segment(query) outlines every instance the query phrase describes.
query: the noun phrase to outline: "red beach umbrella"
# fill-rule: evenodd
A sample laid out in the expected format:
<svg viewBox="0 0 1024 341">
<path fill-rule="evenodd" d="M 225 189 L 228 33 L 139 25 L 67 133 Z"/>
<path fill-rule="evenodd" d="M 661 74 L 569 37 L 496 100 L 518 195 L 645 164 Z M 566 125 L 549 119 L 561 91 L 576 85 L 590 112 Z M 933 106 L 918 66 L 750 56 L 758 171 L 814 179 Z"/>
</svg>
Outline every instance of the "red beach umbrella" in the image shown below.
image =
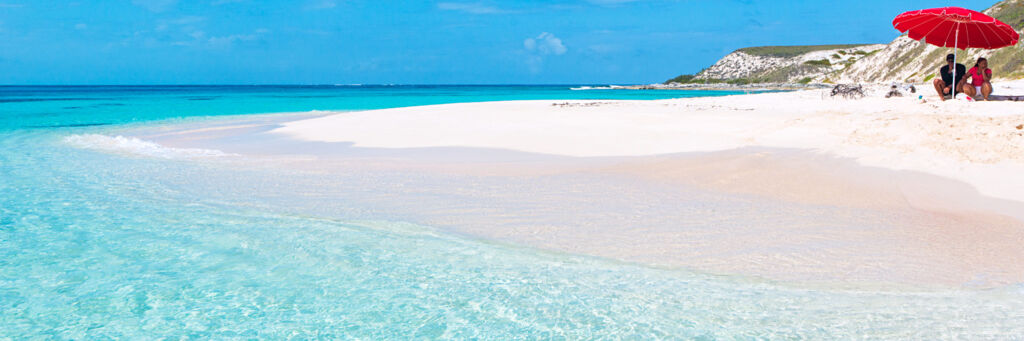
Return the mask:
<svg viewBox="0 0 1024 341">
<path fill-rule="evenodd" d="M 893 26 L 902 33 L 907 33 L 910 38 L 916 40 L 922 40 L 926 43 L 942 47 L 952 47 L 956 49 L 976 48 L 995 49 L 1017 44 L 1020 35 L 1009 25 L 989 16 L 979 12 L 959 7 L 945 7 L 904 12 L 893 19 Z M 956 72 L 954 67 L 953 74 L 955 80 Z"/>
</svg>

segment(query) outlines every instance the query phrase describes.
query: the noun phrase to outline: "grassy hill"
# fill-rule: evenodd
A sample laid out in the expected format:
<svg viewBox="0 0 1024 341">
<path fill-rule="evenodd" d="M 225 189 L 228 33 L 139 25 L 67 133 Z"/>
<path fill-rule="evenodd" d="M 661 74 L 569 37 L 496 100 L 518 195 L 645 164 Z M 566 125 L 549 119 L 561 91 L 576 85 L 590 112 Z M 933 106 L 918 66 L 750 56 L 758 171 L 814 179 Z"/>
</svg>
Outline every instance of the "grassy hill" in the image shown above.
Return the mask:
<svg viewBox="0 0 1024 341">
<path fill-rule="evenodd" d="M 1018 45 L 993 51 L 990 55 L 990 66 L 994 72 L 998 72 L 1008 78 L 1020 78 L 1024 77 L 1024 49 L 1019 42 Z M 1020 33 L 1024 33 L 1024 0 L 1010 0 L 1000 2 L 989 9 L 986 14 L 991 16 L 1010 25 Z"/>
<path fill-rule="evenodd" d="M 944 63 L 944 56 L 954 51 L 950 48 L 943 48 L 912 40 L 903 34 L 878 53 L 868 58 L 864 58 L 845 70 L 837 79 L 841 82 L 926 82 L 934 78 L 938 68 Z M 987 57 L 996 79 L 1018 79 L 1024 77 L 1024 49 L 1019 45 L 993 50 L 977 49 L 957 50 L 957 62 L 971 67 L 978 57 Z M 1020 32 L 1024 25 L 1024 0 L 1005 0 L 997 3 L 983 12 L 1010 25 Z"/>
<path fill-rule="evenodd" d="M 826 50 L 848 49 L 868 45 L 866 44 L 847 44 L 843 45 L 814 45 L 792 46 L 771 46 L 749 47 L 736 50 L 752 55 L 759 56 L 779 57 L 784 58 L 793 57 L 811 52 Z"/>
<path fill-rule="evenodd" d="M 865 82 L 926 82 L 931 79 L 947 54 L 952 53 L 952 49 L 936 47 L 925 43 L 911 40 L 906 35 L 902 35 L 881 49 L 876 48 L 868 49 L 862 44 L 794 46 L 766 46 L 742 48 L 724 57 L 715 65 L 694 75 L 681 75 L 665 82 L 694 83 L 730 83 L 769 82 L 840 82 L 844 83 Z M 971 49 L 958 52 L 957 62 L 971 66 L 978 57 L 987 57 L 997 79 L 1015 79 L 1024 78 L 1024 42 L 1018 45 L 995 50 Z M 983 12 L 1010 25 L 1024 35 L 1024 0 L 1004 0 L 995 4 Z M 824 59 L 820 56 L 830 50 L 840 52 Z M 736 69 L 745 70 L 741 73 L 729 72 Z"/>
<path fill-rule="evenodd" d="M 876 44 L 846 44 L 842 45 L 771 46 L 750 47 L 737 50 L 722 58 L 712 66 L 703 70 L 695 75 L 681 75 L 666 81 L 666 83 L 723 83 L 738 84 L 761 83 L 805 83 L 822 81 L 859 59 L 885 46 Z"/>
</svg>

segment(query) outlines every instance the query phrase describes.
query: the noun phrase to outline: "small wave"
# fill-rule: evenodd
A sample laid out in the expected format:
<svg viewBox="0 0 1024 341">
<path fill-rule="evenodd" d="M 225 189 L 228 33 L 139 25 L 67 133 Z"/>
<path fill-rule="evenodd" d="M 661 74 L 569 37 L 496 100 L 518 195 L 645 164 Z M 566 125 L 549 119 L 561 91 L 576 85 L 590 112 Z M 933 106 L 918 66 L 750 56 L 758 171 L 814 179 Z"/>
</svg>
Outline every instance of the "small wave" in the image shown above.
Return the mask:
<svg viewBox="0 0 1024 341">
<path fill-rule="evenodd" d="M 590 86 L 586 86 L 574 87 L 570 88 L 570 90 L 603 90 L 622 89 L 626 88 L 625 86 L 611 85 L 607 86 L 598 86 L 594 87 Z"/>
<path fill-rule="evenodd" d="M 168 159 L 194 159 L 211 158 L 234 155 L 217 150 L 192 148 L 176 148 L 166 147 L 153 142 L 147 141 L 132 137 L 102 135 L 98 134 L 78 134 L 65 137 L 64 142 L 73 146 L 80 148 L 105 151 L 123 154 L 138 155 Z"/>
</svg>

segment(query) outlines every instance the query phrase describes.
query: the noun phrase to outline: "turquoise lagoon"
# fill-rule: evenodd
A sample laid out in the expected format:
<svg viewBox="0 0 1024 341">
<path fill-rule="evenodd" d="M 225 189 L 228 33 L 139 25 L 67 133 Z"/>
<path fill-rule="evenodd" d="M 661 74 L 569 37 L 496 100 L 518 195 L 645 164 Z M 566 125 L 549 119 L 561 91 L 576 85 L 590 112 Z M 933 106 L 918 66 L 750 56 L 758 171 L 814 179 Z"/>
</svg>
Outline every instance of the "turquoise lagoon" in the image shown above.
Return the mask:
<svg viewBox="0 0 1024 341">
<path fill-rule="evenodd" d="M 23 87 L 0 87 L 0 339 L 212 338 L 513 339 L 857 339 L 1018 338 L 1024 335 L 1024 285 L 987 289 L 853 289 L 771 282 L 745 277 L 718 276 L 545 251 L 465 237 L 389 216 L 341 218 L 229 200 L 235 190 L 217 179 L 239 172 L 254 178 L 258 170 L 234 170 L 218 165 L 167 158 L 129 156 L 79 148 L 66 142 L 69 136 L 115 135 L 122 129 L 221 119 L 217 116 L 322 110 L 357 110 L 454 102 L 534 99 L 650 99 L 734 94 L 729 92 L 683 91 L 569 90 L 569 86 L 211 86 Z"/>
</svg>

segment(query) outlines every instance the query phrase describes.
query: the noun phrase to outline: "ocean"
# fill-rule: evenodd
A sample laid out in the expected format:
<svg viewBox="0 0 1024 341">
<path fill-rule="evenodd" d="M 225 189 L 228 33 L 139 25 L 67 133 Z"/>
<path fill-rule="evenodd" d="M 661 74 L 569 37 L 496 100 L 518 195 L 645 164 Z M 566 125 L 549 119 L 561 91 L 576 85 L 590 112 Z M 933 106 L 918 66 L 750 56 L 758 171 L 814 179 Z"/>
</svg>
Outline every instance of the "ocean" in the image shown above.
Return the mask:
<svg viewBox="0 0 1024 341">
<path fill-rule="evenodd" d="M 856 289 L 774 282 L 741 276 L 725 276 L 541 250 L 453 234 L 398 217 L 348 219 L 264 206 L 258 201 L 230 200 L 234 193 L 252 193 L 232 186 L 258 187 L 262 184 L 220 181 L 236 174 L 249 180 L 253 171 L 184 160 L 173 155 L 127 155 L 86 148 L 75 142 L 90 136 L 117 136 L 121 131 L 182 123 L 199 124 L 240 116 L 319 110 L 348 111 L 458 102 L 542 99 L 655 99 L 738 94 L 724 91 L 607 90 L 572 91 L 570 86 L 10 86 L 0 87 L 0 339 L 146 339 L 169 338 L 226 339 L 438 339 L 825 339 L 895 338 L 902 339 L 985 338 L 1003 339 L 1024 336 L 1024 285 L 988 289 Z"/>
</svg>

